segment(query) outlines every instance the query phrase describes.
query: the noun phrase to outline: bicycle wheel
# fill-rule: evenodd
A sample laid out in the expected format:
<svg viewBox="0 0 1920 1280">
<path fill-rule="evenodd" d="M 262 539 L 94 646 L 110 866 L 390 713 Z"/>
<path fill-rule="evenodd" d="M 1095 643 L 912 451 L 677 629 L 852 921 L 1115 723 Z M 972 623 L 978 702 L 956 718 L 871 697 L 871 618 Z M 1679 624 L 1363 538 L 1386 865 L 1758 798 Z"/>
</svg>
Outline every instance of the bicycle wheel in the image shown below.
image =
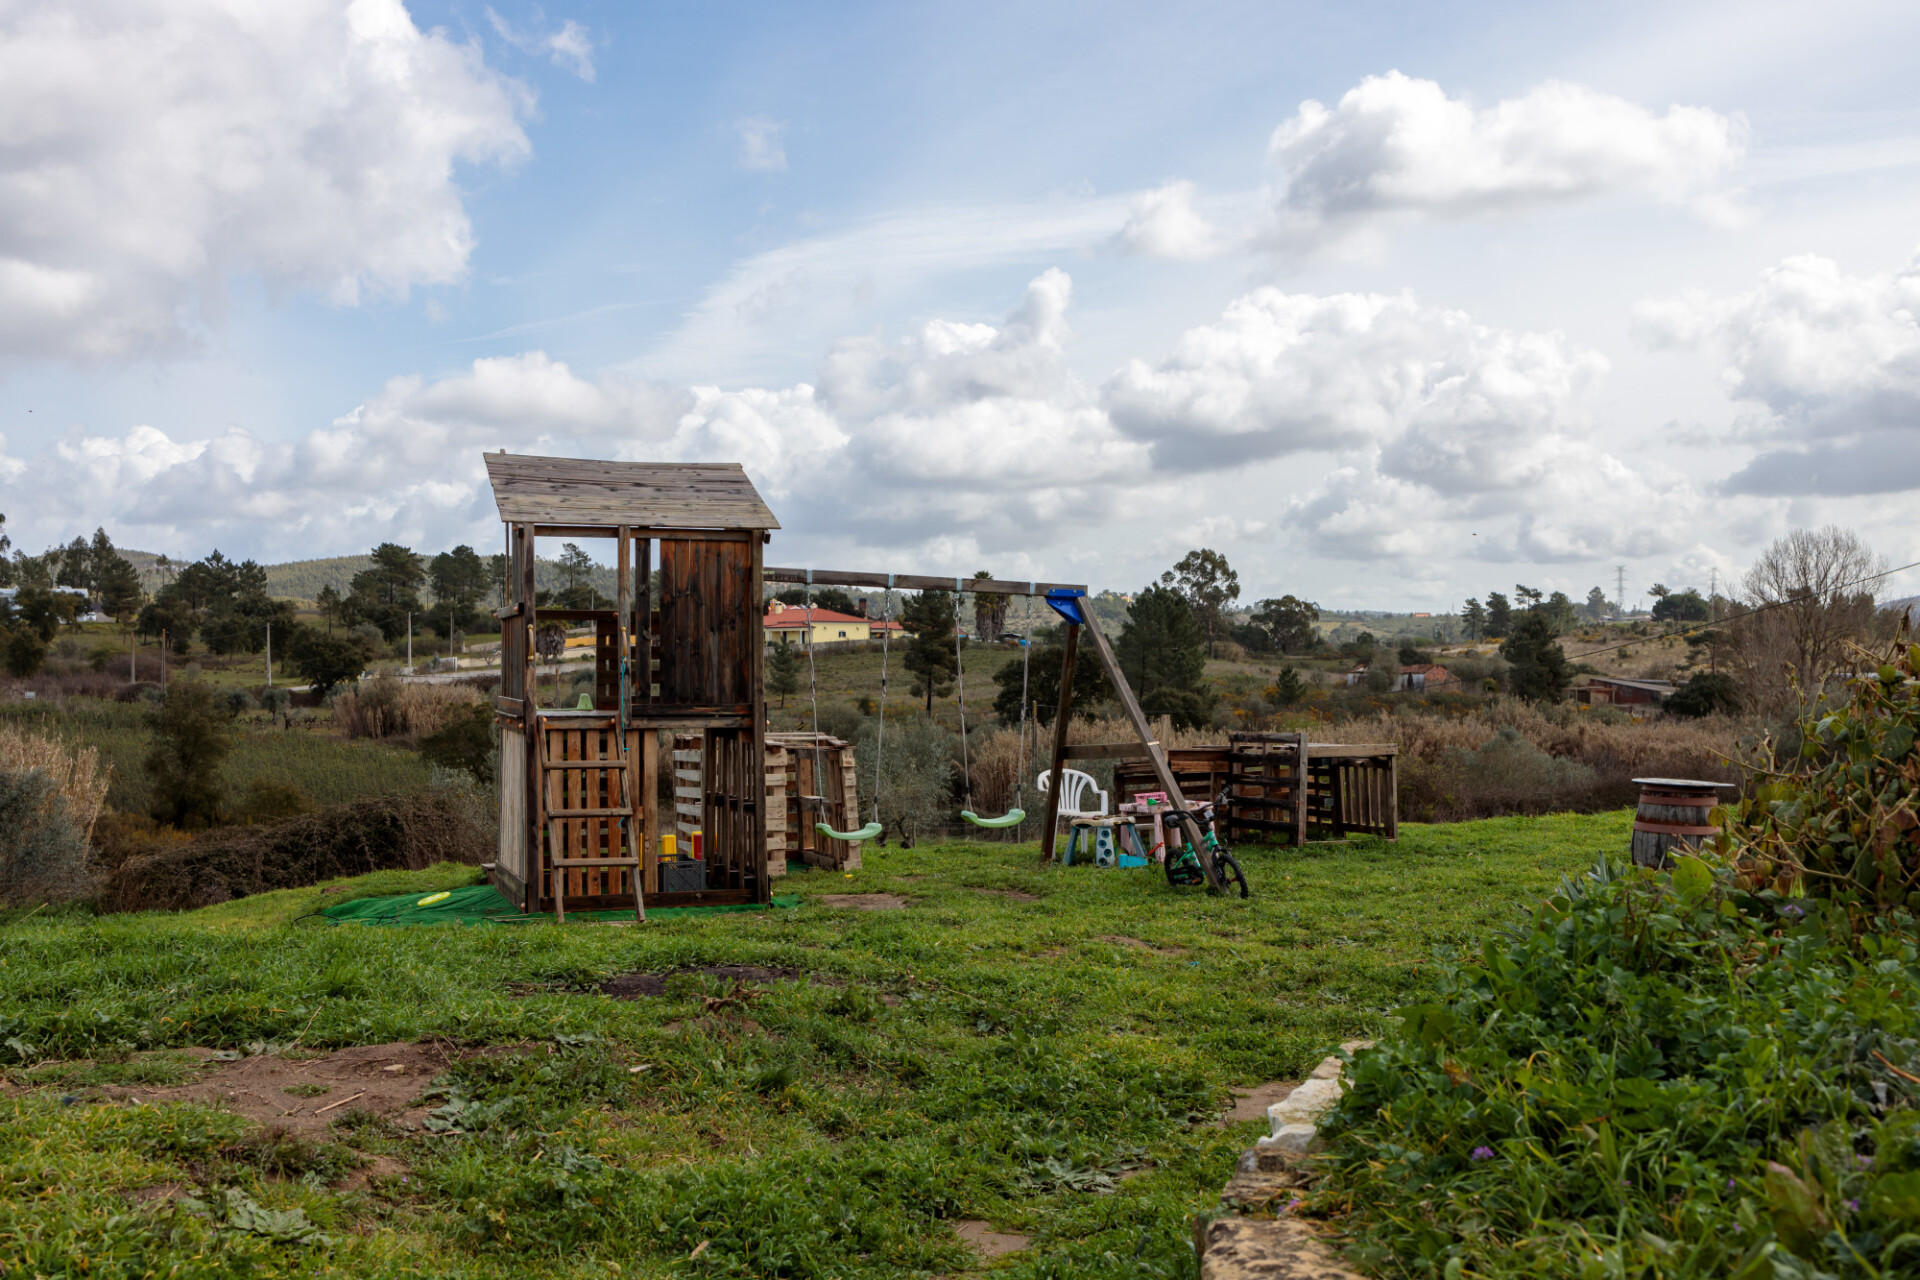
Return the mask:
<svg viewBox="0 0 1920 1280">
<path fill-rule="evenodd" d="M 1217 891 L 1232 897 L 1237 888 L 1237 895 L 1243 899 L 1250 898 L 1250 890 L 1243 872 L 1241 868 L 1230 852 L 1223 848 L 1216 852 L 1214 862 L 1222 887 Z"/>
<path fill-rule="evenodd" d="M 1165 864 L 1166 877 L 1170 885 L 1177 888 L 1197 886 L 1205 883 L 1205 877 L 1199 861 L 1189 849 L 1176 853 L 1169 851 Z"/>
</svg>

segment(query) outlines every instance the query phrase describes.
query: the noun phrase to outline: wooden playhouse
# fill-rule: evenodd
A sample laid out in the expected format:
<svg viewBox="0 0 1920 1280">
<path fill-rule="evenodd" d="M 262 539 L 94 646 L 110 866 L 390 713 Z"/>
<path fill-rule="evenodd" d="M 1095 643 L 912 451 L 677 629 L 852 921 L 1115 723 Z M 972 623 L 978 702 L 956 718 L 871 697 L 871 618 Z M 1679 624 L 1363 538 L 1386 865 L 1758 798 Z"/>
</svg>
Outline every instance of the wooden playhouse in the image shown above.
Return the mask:
<svg viewBox="0 0 1920 1280">
<path fill-rule="evenodd" d="M 623 463 L 514 455 L 484 454 L 506 539 L 507 566 L 497 718 L 501 728 L 499 852 L 487 872 L 498 891 L 528 912 L 630 908 L 662 906 L 768 901 L 765 710 L 762 658 L 762 547 L 778 524 L 738 464 Z M 703 761 L 697 795 L 705 864 L 691 889 L 685 866 L 673 868 L 674 892 L 661 887 L 660 838 L 672 809 L 658 802 L 662 732 L 698 737 Z M 538 607 L 535 588 L 535 543 L 542 539 L 612 538 L 618 585 L 614 609 L 576 610 Z M 537 639 L 543 630 L 591 625 L 595 639 L 595 677 L 590 706 L 539 706 Z"/>
</svg>

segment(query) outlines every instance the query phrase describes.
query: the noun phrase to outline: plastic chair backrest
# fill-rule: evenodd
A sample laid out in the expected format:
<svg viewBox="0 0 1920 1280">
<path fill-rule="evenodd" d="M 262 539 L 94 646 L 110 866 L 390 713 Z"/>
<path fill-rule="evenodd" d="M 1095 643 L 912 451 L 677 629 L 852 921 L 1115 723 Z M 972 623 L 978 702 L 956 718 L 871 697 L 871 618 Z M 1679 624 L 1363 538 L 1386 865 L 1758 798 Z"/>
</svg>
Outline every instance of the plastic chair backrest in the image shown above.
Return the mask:
<svg viewBox="0 0 1920 1280">
<path fill-rule="evenodd" d="M 1107 792 L 1099 788 L 1095 779 L 1087 773 L 1072 769 L 1062 769 L 1063 786 L 1059 811 L 1060 817 L 1083 816 L 1105 816 L 1108 812 L 1109 797 Z M 1051 779 L 1051 770 L 1038 775 L 1037 786 L 1043 795 L 1048 789 Z M 1092 790 L 1099 798 L 1099 808 L 1083 808 L 1087 790 Z"/>
</svg>

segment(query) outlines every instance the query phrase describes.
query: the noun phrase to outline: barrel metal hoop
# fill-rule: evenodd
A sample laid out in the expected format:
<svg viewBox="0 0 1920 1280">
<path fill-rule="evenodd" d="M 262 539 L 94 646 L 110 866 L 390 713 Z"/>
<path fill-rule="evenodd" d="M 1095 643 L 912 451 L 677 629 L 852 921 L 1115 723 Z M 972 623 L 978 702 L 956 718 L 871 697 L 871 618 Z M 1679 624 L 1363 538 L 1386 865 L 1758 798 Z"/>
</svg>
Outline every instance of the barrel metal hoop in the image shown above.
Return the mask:
<svg viewBox="0 0 1920 1280">
<path fill-rule="evenodd" d="M 1637 832 L 1671 835 L 1704 836 L 1718 834 L 1718 828 L 1711 826 L 1703 826 L 1658 822 L 1636 819 L 1633 829 Z"/>
</svg>

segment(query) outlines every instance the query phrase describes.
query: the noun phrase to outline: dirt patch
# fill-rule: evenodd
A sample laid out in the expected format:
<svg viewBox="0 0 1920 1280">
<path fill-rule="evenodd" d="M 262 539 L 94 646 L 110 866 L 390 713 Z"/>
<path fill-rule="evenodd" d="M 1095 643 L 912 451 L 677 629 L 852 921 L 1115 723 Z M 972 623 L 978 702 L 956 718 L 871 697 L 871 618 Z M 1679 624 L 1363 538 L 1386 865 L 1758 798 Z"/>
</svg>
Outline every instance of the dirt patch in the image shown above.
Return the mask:
<svg viewBox="0 0 1920 1280">
<path fill-rule="evenodd" d="M 1024 891 L 978 887 L 971 887 L 973 892 L 989 895 L 1002 897 L 1014 901 L 1026 903 L 1041 901 L 1041 897 Z"/>
<path fill-rule="evenodd" d="M 995 1258 L 1023 1250 L 1031 1245 L 1031 1237 L 1022 1234 L 994 1231 L 990 1224 L 982 1220 L 955 1220 L 952 1225 L 957 1236 L 984 1258 Z"/>
<path fill-rule="evenodd" d="M 731 983 L 765 983 L 783 980 L 797 980 L 803 975 L 796 968 L 724 965 L 719 966 L 682 968 L 662 973 L 635 973 L 615 976 L 599 984 L 600 992 L 618 999 L 634 999 L 665 996 L 668 979 L 676 975 L 695 974 Z"/>
<path fill-rule="evenodd" d="M 353 1171 L 338 1185 L 338 1189 L 344 1191 L 355 1191 L 364 1189 L 375 1179 L 386 1180 L 410 1174 L 410 1166 L 402 1161 L 387 1155 L 371 1155 L 367 1164 Z"/>
<path fill-rule="evenodd" d="M 1221 1127 L 1229 1127 L 1237 1123 L 1266 1120 L 1269 1106 L 1284 1099 L 1301 1082 L 1290 1080 L 1268 1081 L 1246 1090 L 1233 1089 L 1234 1102 L 1231 1109 L 1223 1114 L 1219 1122 Z"/>
<path fill-rule="evenodd" d="M 453 1063 L 453 1054 L 440 1044 L 397 1043 L 373 1046 L 359 1046 L 300 1060 L 269 1053 L 225 1062 L 208 1049 L 186 1050 L 201 1060 L 197 1078 L 183 1085 L 162 1087 L 114 1086 L 100 1090 L 108 1098 L 143 1102 L 191 1101 L 221 1106 L 254 1121 L 307 1136 L 325 1134 L 333 1121 L 352 1111 L 369 1112 L 415 1129 L 427 1108 L 414 1105 L 433 1077 Z M 311 1086 L 324 1086 L 327 1092 L 309 1095 Z"/>
<path fill-rule="evenodd" d="M 856 894 L 824 894 L 816 900 L 823 906 L 866 910 L 903 910 L 908 904 L 908 899 L 899 895 L 883 893 L 860 893 Z"/>
<path fill-rule="evenodd" d="M 1100 935 L 1097 940 L 1130 949 L 1150 951 L 1160 954 L 1172 956 L 1184 955 L 1187 949 L 1176 944 L 1157 945 L 1125 935 Z"/>
<path fill-rule="evenodd" d="M 1056 946 L 1042 950 L 1029 953 L 1023 958 L 1038 960 L 1048 960 L 1062 958 L 1068 954 L 1068 948 L 1061 946 Z"/>
<path fill-rule="evenodd" d="M 131 1189 L 127 1194 L 134 1203 L 143 1205 L 154 1204 L 185 1198 L 194 1192 L 191 1188 L 176 1183 L 163 1183 Z"/>
</svg>

